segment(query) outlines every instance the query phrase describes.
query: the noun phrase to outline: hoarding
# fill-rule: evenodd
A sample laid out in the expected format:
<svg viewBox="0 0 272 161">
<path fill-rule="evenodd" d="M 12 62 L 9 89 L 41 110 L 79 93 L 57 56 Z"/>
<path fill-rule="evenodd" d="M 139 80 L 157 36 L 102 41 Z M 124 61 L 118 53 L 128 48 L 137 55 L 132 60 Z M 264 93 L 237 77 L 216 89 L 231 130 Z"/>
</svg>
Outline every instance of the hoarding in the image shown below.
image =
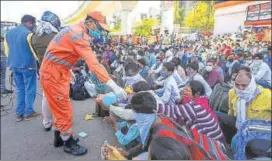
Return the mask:
<svg viewBox="0 0 272 161">
<path fill-rule="evenodd" d="M 254 5 L 248 6 L 247 15 L 247 19 L 245 20 L 249 21 L 252 21 L 267 20 L 271 19 L 271 2 L 267 2 L 265 3 Z"/>
</svg>

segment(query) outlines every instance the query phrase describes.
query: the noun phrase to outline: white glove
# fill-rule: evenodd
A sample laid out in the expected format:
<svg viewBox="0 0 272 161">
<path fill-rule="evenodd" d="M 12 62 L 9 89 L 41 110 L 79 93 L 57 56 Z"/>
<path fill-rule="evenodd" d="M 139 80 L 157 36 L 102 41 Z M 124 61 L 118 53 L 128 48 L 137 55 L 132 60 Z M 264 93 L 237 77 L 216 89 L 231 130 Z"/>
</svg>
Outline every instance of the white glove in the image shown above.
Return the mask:
<svg viewBox="0 0 272 161">
<path fill-rule="evenodd" d="M 106 83 L 107 87 L 108 85 L 118 97 L 125 98 L 127 97 L 127 94 L 124 89 L 120 87 L 111 79 Z"/>
</svg>

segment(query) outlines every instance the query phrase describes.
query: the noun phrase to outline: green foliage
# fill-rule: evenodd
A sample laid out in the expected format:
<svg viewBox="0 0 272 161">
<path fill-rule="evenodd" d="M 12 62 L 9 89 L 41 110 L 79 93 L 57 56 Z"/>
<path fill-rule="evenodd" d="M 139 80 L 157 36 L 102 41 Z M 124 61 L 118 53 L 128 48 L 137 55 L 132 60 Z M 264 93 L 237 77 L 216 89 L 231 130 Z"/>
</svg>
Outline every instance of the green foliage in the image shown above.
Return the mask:
<svg viewBox="0 0 272 161">
<path fill-rule="evenodd" d="M 158 25 L 158 21 L 156 19 L 152 18 L 144 18 L 146 19 L 142 19 L 141 21 L 136 22 L 133 26 L 133 30 L 134 30 L 133 34 L 141 36 L 148 36 L 152 34 L 152 26 L 156 25 L 157 23 Z"/>
<path fill-rule="evenodd" d="M 114 15 L 113 18 L 113 25 L 114 23 L 113 28 L 110 29 L 110 32 L 121 32 L 122 27 L 121 26 L 121 18 L 118 16 Z"/>
<path fill-rule="evenodd" d="M 193 9 L 189 11 L 187 16 L 185 18 L 185 25 L 194 30 L 204 31 L 208 30 L 212 30 L 214 26 L 214 13 L 213 2 L 211 1 L 199 1 Z"/>
<path fill-rule="evenodd" d="M 174 1 L 174 24 L 176 24 L 180 26 L 184 25 L 183 24 L 184 18 L 184 8 L 179 6 L 179 1 Z"/>
</svg>

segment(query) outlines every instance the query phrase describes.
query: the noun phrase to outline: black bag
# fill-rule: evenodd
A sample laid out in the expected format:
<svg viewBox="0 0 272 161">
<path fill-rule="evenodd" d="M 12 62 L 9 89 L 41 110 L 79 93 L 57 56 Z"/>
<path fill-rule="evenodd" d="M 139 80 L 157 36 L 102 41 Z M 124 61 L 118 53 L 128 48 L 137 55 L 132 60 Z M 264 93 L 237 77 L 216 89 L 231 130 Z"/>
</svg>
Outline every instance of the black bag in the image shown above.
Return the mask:
<svg viewBox="0 0 272 161">
<path fill-rule="evenodd" d="M 90 97 L 88 93 L 84 87 L 83 85 L 83 87 L 72 91 L 72 99 L 75 100 L 85 100 L 85 99 Z"/>
<path fill-rule="evenodd" d="M 75 84 L 72 85 L 71 92 L 71 98 L 74 100 L 85 100 L 85 99 L 90 97 L 86 89 L 85 88 L 84 83 L 86 82 L 86 78 L 84 77 L 82 73 L 76 73 L 76 77 Z"/>
<path fill-rule="evenodd" d="M 220 83 L 216 84 L 210 97 L 210 101 L 209 103 L 211 108 L 215 111 L 223 112 L 224 113 L 228 113 L 228 100 L 229 98 L 228 93 L 231 88 L 228 84 L 224 83 Z"/>
</svg>

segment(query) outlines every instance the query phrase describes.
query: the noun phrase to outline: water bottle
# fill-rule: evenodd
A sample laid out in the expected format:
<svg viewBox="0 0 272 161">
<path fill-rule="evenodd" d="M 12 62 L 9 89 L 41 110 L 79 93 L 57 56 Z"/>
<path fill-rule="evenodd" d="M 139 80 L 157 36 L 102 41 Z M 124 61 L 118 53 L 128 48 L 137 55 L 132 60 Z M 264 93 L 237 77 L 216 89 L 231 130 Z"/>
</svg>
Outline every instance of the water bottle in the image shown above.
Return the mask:
<svg viewBox="0 0 272 161">
<path fill-rule="evenodd" d="M 108 145 L 108 141 L 106 139 L 104 142 L 104 146 Z"/>
<path fill-rule="evenodd" d="M 117 102 L 118 100 L 118 99 L 115 93 L 114 92 L 110 92 L 110 93 L 105 94 L 102 100 L 102 101 L 105 106 L 109 106 Z"/>
</svg>

